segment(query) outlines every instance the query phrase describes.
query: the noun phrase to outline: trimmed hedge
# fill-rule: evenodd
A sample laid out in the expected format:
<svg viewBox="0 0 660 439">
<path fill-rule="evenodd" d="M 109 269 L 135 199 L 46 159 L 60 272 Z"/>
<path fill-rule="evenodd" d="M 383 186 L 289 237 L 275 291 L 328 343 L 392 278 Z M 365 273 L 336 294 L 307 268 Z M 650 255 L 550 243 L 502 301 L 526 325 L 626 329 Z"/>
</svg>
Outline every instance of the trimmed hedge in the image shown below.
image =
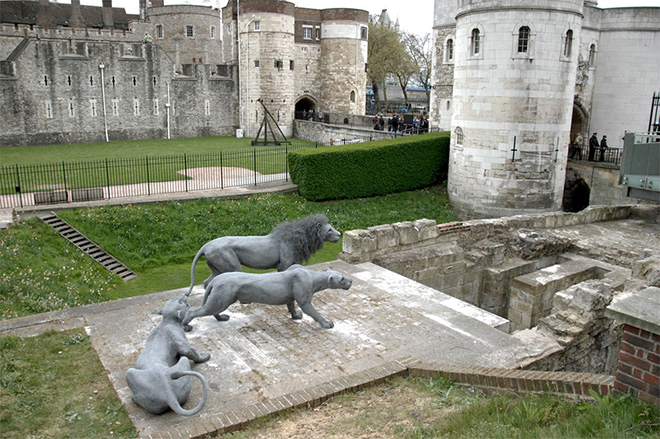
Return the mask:
<svg viewBox="0 0 660 439">
<path fill-rule="evenodd" d="M 289 171 L 293 182 L 297 184 L 301 195 L 311 201 L 345 199 L 382 195 L 421 188 L 446 179 L 449 150 L 450 132 L 440 132 L 379 141 L 362 144 L 335 146 L 303 150 L 289 153 L 288 157 Z"/>
</svg>

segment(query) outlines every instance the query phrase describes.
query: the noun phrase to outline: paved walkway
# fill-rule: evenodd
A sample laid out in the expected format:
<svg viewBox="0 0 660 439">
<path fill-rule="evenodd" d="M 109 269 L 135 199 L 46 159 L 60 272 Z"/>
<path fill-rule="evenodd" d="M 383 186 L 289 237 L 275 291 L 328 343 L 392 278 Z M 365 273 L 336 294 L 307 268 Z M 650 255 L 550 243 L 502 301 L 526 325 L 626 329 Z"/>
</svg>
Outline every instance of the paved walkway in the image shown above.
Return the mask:
<svg viewBox="0 0 660 439">
<path fill-rule="evenodd" d="M 503 319 L 370 263 L 355 265 L 335 261 L 309 267 L 318 271 L 330 267 L 352 277 L 354 282 L 350 290 L 328 290 L 317 293 L 314 300 L 317 310 L 336 325 L 327 331 L 306 315 L 302 321 L 292 321 L 285 307 L 255 304 L 247 305 L 234 304 L 229 309 L 230 321 L 220 323 L 212 317 L 196 318 L 188 338 L 197 350 L 211 352 L 211 361 L 192 367 L 208 379 L 210 390 L 207 404 L 199 414 L 191 417 L 182 417 L 171 412 L 157 416 L 151 415 L 132 403 L 125 377 L 126 370 L 134 365 L 149 333 L 161 318 L 152 312 L 167 300 L 185 291 L 181 289 L 51 313 L 0 322 L 0 334 L 32 335 L 51 328 L 85 327 L 114 387 L 142 437 L 192 437 L 240 425 L 247 420 L 301 403 L 312 403 L 319 398 L 405 371 L 411 361 L 439 362 L 454 365 L 515 368 L 524 365 L 534 358 L 561 349 L 555 342 L 537 333 L 529 332 L 523 337 L 511 336 L 498 329 Z M 198 285 L 190 296 L 191 307 L 200 306 L 203 290 Z M 195 406 L 201 395 L 199 384 L 195 382 L 187 408 Z"/>
</svg>

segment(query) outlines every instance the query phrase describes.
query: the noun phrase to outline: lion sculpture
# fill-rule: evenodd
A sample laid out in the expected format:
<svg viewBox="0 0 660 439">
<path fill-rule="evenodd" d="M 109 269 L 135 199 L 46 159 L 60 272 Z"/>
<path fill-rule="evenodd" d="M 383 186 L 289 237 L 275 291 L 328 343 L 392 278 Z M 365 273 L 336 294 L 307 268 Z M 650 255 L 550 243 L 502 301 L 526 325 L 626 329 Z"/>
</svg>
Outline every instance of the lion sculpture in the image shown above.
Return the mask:
<svg viewBox="0 0 660 439">
<path fill-rule="evenodd" d="M 319 314 L 312 304 L 313 295 L 317 292 L 328 288 L 349 290 L 353 281 L 339 272 L 328 269 L 322 272 L 313 271 L 296 264 L 284 271 L 261 274 L 234 272 L 220 274 L 211 281 L 206 288 L 201 307 L 190 311 L 183 322 L 186 332 L 191 330 L 190 321 L 198 317 L 212 315 L 219 321 L 225 321 L 229 319 L 228 315 L 220 314 L 236 301 L 246 304 L 254 302 L 272 305 L 287 305 L 288 310 L 294 320 L 302 320 L 302 314 L 296 310 L 296 302 L 303 312 L 311 317 L 325 329 L 333 328 L 334 324 Z"/>
<path fill-rule="evenodd" d="M 204 244 L 197 253 L 193 261 L 191 271 L 191 285 L 186 295 L 190 295 L 194 285 L 196 264 L 201 256 L 205 256 L 206 262 L 211 271 L 211 275 L 204 281 L 204 289 L 219 274 L 229 272 L 241 272 L 241 265 L 256 269 L 270 269 L 275 268 L 279 271 L 283 271 L 295 264 L 301 264 L 306 261 L 317 251 L 323 248 L 325 242 L 338 242 L 341 234 L 328 223 L 328 218 L 322 214 L 313 214 L 299 220 L 282 222 L 275 227 L 267 236 L 228 236 L 215 239 Z"/>
<path fill-rule="evenodd" d="M 203 363 L 210 359 L 210 353 L 198 353 L 190 345 L 185 335 L 182 323 L 189 309 L 187 297 L 182 294 L 166 303 L 164 307 L 155 312 L 163 316 L 162 322 L 154 328 L 148 336 L 144 350 L 140 354 L 134 368 L 129 368 L 126 374 L 128 384 L 133 394 L 132 401 L 153 414 L 160 414 L 170 409 L 180 415 L 190 416 L 199 412 L 203 407 L 207 399 L 208 387 L 206 380 L 200 373 L 190 370 L 190 359 L 196 363 Z M 188 410 L 182 407 L 188 399 L 192 385 L 191 375 L 201 379 L 203 390 L 202 400 L 195 408 Z"/>
</svg>

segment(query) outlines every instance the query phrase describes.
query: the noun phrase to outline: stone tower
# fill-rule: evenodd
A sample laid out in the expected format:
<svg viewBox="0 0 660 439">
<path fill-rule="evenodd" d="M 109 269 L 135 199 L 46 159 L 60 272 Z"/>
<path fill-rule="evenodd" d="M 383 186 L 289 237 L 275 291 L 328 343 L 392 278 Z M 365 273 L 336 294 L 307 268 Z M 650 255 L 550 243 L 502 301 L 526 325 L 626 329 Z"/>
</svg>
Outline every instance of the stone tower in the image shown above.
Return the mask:
<svg viewBox="0 0 660 439">
<path fill-rule="evenodd" d="M 358 114 L 364 114 L 366 102 L 366 87 L 357 87 L 357 84 L 366 84 L 366 73 L 368 30 L 368 15 L 366 11 L 350 9 L 326 9 L 321 11 L 322 28 L 321 39 L 321 51 L 323 55 L 320 62 L 320 75 L 322 79 L 321 94 L 321 99 L 323 103 L 322 111 Z"/>
<path fill-rule="evenodd" d="M 449 197 L 455 210 L 462 217 L 493 217 L 560 210 L 565 176 L 577 65 L 578 43 L 583 17 L 583 0 L 547 0 L 531 3 L 525 0 L 459 0 L 456 15 L 454 58 L 453 114 L 451 124 L 452 138 L 448 182 Z"/>
<path fill-rule="evenodd" d="M 247 137 L 255 137 L 263 120 L 264 112 L 259 100 L 263 102 L 286 136 L 290 136 L 293 130 L 294 110 L 294 76 L 295 72 L 294 53 L 294 39 L 295 5 L 291 2 L 271 0 L 242 0 L 239 4 L 239 8 L 237 24 L 239 37 L 240 105 L 242 109 L 241 124 Z"/>
</svg>

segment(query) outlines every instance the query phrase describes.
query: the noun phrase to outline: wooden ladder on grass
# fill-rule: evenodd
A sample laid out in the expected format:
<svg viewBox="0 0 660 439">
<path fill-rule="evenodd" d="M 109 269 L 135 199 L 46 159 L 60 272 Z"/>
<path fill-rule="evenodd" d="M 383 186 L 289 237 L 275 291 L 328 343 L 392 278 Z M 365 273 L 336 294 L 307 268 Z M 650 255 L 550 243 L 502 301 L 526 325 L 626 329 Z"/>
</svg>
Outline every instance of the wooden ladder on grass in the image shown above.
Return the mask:
<svg viewBox="0 0 660 439">
<path fill-rule="evenodd" d="M 39 215 L 40 219 L 55 230 L 77 248 L 89 256 L 108 270 L 118 275 L 125 281 L 135 278 L 137 274 L 131 270 L 122 263 L 106 252 L 99 246 L 87 238 L 80 232 L 54 213 L 52 212 L 47 214 Z"/>
</svg>

